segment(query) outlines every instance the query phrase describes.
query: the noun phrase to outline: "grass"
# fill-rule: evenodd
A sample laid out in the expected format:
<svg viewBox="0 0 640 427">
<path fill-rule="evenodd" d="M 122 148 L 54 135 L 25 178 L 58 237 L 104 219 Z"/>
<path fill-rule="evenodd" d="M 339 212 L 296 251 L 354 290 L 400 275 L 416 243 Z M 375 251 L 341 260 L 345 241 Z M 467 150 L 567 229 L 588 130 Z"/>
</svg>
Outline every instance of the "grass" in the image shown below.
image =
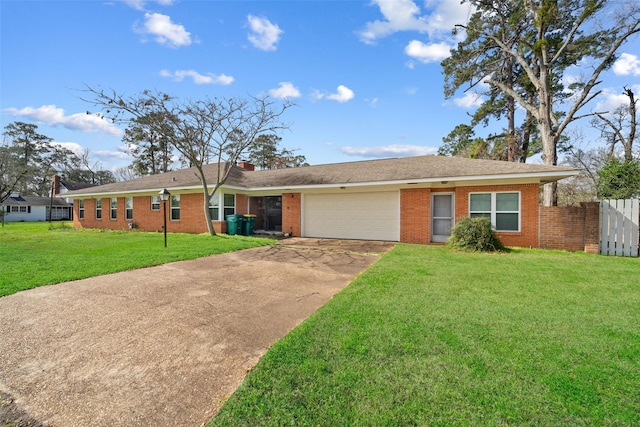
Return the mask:
<svg viewBox="0 0 640 427">
<path fill-rule="evenodd" d="M 445 247 L 398 245 L 333 299 L 269 350 L 208 426 L 353 425 L 399 426 L 501 425 L 599 425 L 628 426 L 640 423 L 640 260 L 550 251 L 514 250 L 501 254 L 455 252 Z"/>
<path fill-rule="evenodd" d="M 164 248 L 164 235 L 160 233 L 150 233 L 135 231 L 113 231 L 90 229 L 75 229 L 63 222 L 54 222 L 51 226 L 45 222 L 25 223 L 5 223 L 4 227 L 0 227 L 0 296 L 4 296 L 35 287 L 121 271 L 238 250 L 272 243 L 270 239 L 222 235 L 215 236 L 173 233 L 168 233 L 167 248 Z"/>
</svg>

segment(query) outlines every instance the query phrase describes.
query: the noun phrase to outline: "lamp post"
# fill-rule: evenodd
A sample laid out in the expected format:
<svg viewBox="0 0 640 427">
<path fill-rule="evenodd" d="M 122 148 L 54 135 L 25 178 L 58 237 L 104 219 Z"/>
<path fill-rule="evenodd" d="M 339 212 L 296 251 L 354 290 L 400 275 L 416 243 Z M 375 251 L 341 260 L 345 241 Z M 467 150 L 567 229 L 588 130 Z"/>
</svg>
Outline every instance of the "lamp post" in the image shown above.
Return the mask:
<svg viewBox="0 0 640 427">
<path fill-rule="evenodd" d="M 169 199 L 171 195 L 171 193 L 165 188 L 159 192 L 159 196 L 163 203 L 163 214 L 164 224 L 163 228 L 164 232 L 164 246 L 166 249 L 167 245 L 167 222 L 166 203 Z"/>
</svg>

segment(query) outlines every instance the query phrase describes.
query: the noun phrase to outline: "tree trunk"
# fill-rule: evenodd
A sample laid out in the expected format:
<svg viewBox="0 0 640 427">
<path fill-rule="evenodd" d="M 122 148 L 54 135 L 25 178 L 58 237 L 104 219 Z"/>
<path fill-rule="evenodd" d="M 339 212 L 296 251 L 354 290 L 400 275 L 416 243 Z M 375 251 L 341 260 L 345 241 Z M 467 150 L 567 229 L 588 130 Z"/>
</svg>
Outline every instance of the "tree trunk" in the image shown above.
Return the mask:
<svg viewBox="0 0 640 427">
<path fill-rule="evenodd" d="M 629 105 L 630 127 L 629 135 L 627 140 L 624 145 L 625 155 L 625 160 L 629 162 L 633 161 L 633 157 L 632 146 L 635 139 L 636 133 L 637 120 L 636 115 L 636 102 L 634 94 L 631 89 L 625 87 L 625 92 L 629 99 Z"/>
<path fill-rule="evenodd" d="M 540 59 L 539 70 L 539 75 L 538 96 L 539 100 L 538 115 L 538 121 L 541 137 L 543 149 L 542 159 L 545 165 L 557 165 L 557 142 L 558 136 L 552 118 L 553 111 L 551 97 L 552 90 L 550 86 L 550 71 L 545 63 L 546 58 L 544 52 Z M 544 184 L 543 195 L 543 206 L 557 206 L 557 182 Z"/>
<path fill-rule="evenodd" d="M 212 223 L 211 215 L 209 209 L 210 193 L 209 195 L 208 187 L 203 169 L 197 166 L 197 170 L 200 176 L 199 176 L 203 189 L 203 204 L 204 214 L 208 232 L 211 236 L 215 236 L 216 234 L 215 230 Z"/>
<path fill-rule="evenodd" d="M 545 165 L 557 165 L 557 158 L 556 135 L 550 123 L 545 123 L 544 119 L 540 124 L 540 129 L 543 148 L 543 153 L 542 158 Z M 545 184 L 543 191 L 543 206 L 557 206 L 557 182 L 552 182 L 554 183 Z"/>
</svg>

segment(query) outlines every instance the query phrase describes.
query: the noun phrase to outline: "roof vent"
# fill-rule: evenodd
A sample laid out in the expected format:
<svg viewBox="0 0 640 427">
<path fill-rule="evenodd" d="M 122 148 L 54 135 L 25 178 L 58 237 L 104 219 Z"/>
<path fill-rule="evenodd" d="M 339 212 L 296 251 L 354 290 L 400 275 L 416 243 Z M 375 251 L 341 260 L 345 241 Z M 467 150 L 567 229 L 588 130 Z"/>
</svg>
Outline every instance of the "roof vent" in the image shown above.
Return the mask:
<svg viewBox="0 0 640 427">
<path fill-rule="evenodd" d="M 176 177 L 172 177 L 172 181 L 175 182 L 177 181 L 177 178 Z"/>
</svg>

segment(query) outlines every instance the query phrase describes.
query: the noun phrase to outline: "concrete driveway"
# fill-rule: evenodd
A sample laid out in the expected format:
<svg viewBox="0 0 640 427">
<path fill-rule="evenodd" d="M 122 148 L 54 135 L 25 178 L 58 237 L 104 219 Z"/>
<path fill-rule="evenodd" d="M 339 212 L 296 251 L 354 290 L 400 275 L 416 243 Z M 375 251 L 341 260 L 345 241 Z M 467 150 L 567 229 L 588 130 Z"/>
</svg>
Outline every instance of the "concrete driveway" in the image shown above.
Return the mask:
<svg viewBox="0 0 640 427">
<path fill-rule="evenodd" d="M 308 239 L 294 238 L 275 245 L 43 287 L 0 298 L 0 421 L 21 419 L 22 425 L 83 426 L 199 426 L 207 422 L 234 391 L 268 348 L 316 310 L 392 247 L 394 243 Z"/>
</svg>

